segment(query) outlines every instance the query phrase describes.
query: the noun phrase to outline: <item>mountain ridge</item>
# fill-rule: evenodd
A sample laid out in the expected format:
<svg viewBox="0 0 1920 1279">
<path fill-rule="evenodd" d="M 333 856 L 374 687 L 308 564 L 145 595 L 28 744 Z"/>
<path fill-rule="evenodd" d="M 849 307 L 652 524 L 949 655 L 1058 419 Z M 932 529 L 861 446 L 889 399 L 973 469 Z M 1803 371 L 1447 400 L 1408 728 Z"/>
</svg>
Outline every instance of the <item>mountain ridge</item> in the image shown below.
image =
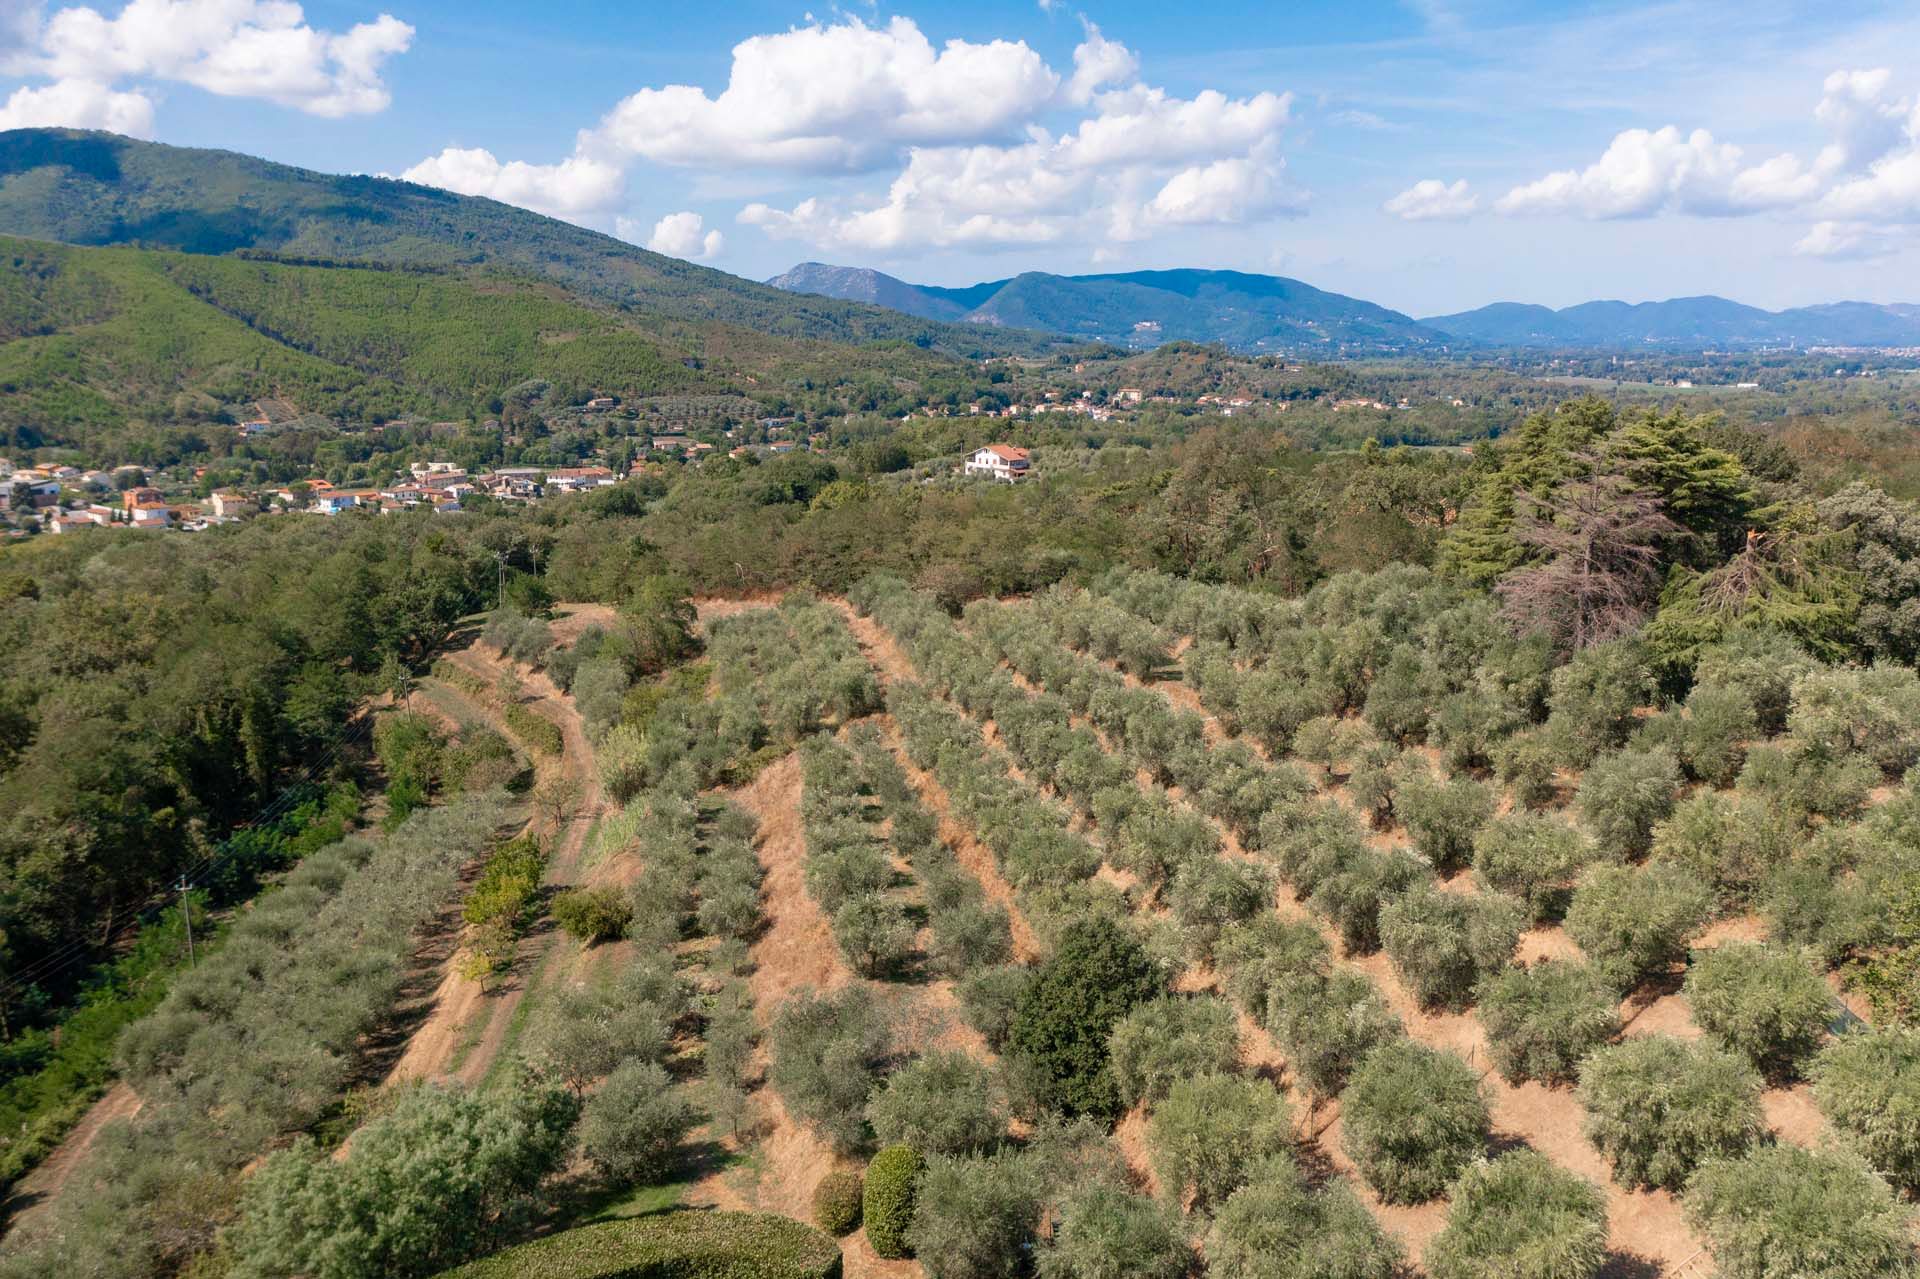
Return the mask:
<svg viewBox="0 0 1920 1279">
<path fill-rule="evenodd" d="M 775 287 L 837 298 L 874 299 L 925 319 L 987 327 L 1021 327 L 1138 348 L 1176 340 L 1223 343 L 1240 349 L 1362 354 L 1428 351 L 1447 347 L 1450 338 L 1397 311 L 1288 278 L 1225 270 L 1175 269 L 1067 276 L 1036 271 L 959 288 L 915 285 L 869 268 L 803 263 L 767 282 Z"/>
<path fill-rule="evenodd" d="M 1711 294 L 1639 303 L 1600 299 L 1557 309 L 1533 304 L 1502 302 L 1459 313 L 1425 317 L 1422 324 L 1490 345 L 1513 347 L 1667 347 L 1685 349 L 1695 345 L 1920 346 L 1920 305 L 1844 301 L 1770 311 Z"/>
</svg>

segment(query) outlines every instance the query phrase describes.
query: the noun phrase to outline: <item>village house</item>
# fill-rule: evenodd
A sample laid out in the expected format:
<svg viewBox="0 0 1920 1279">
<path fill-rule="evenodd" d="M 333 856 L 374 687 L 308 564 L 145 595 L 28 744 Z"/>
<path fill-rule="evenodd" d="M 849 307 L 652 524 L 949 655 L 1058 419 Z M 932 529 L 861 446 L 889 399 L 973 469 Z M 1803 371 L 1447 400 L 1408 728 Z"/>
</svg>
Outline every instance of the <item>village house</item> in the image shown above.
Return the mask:
<svg viewBox="0 0 1920 1279">
<path fill-rule="evenodd" d="M 254 499 L 230 490 L 217 490 L 209 496 L 208 503 L 215 517 L 223 520 L 236 519 L 258 512 L 258 506 Z"/>
<path fill-rule="evenodd" d="M 556 468 L 546 471 L 546 484 L 548 488 L 561 492 L 576 492 L 612 485 L 617 482 L 617 477 L 613 471 L 605 467 L 589 466 L 588 467 Z"/>
<path fill-rule="evenodd" d="M 1024 478 L 1029 473 L 1030 455 L 1028 450 L 1008 444 L 995 443 L 985 446 L 975 451 L 965 463 L 964 473 L 970 476 L 982 475 L 998 480 L 1010 482 Z"/>
<path fill-rule="evenodd" d="M 163 502 L 148 502 L 129 506 L 127 513 L 130 525 L 135 528 L 166 528 L 174 522 L 174 511 Z"/>
</svg>

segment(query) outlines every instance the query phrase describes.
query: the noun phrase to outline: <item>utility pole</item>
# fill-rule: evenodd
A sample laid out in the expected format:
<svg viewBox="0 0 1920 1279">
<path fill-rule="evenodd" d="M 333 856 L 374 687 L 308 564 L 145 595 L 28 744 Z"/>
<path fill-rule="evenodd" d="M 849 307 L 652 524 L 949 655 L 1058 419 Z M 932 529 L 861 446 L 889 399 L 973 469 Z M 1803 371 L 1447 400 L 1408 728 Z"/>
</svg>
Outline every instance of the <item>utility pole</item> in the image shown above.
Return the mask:
<svg viewBox="0 0 1920 1279">
<path fill-rule="evenodd" d="M 182 901 L 182 910 L 189 956 L 189 967 L 194 966 L 195 961 L 193 940 L 191 928 L 190 901 L 188 894 L 189 884 L 184 874 L 180 880 L 178 886 Z"/>
</svg>

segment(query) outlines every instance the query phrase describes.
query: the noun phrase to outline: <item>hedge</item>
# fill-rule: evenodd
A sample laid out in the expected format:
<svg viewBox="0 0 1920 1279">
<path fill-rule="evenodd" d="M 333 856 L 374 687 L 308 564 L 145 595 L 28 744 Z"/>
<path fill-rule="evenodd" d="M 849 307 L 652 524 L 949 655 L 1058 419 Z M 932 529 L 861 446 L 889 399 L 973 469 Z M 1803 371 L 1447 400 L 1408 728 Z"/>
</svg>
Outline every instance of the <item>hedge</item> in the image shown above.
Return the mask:
<svg viewBox="0 0 1920 1279">
<path fill-rule="evenodd" d="M 864 1176 L 858 1169 L 840 1169 L 828 1173 L 817 1185 L 812 1198 L 812 1213 L 815 1224 L 830 1235 L 844 1237 L 862 1224 L 862 1203 L 864 1195 Z"/>
<path fill-rule="evenodd" d="M 867 1166 L 863 1192 L 863 1215 L 868 1242 L 879 1257 L 899 1259 L 909 1255 L 906 1234 L 913 1221 L 917 1180 L 925 1165 L 920 1154 L 907 1146 L 891 1146 L 877 1153 Z"/>
<path fill-rule="evenodd" d="M 842 1274 L 840 1250 L 830 1238 L 801 1223 L 775 1215 L 714 1211 L 677 1211 L 575 1228 L 442 1273 L 444 1279 L 837 1279 Z"/>
<path fill-rule="evenodd" d="M 522 705 L 510 704 L 505 708 L 504 719 L 509 731 L 530 749 L 549 756 L 560 756 L 564 750 L 564 740 L 560 728 L 551 721 Z"/>
</svg>

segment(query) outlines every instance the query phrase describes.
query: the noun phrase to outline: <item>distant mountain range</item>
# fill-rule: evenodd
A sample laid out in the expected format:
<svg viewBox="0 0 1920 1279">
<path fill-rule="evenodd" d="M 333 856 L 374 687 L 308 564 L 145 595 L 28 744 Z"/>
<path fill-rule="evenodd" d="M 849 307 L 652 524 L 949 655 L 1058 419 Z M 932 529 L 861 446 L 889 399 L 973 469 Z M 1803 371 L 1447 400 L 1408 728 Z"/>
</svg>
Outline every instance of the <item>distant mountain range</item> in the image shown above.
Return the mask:
<svg viewBox="0 0 1920 1279">
<path fill-rule="evenodd" d="M 1229 271 L 1177 270 L 1070 276 L 1033 272 L 960 289 L 914 285 L 870 269 L 804 263 L 767 282 L 781 289 L 885 306 L 933 321 L 1033 329 L 1139 348 L 1177 340 L 1224 344 L 1246 351 L 1274 350 L 1325 355 L 1435 352 L 1448 346 L 1449 336 L 1386 307 L 1318 289 L 1294 279 Z"/>
<path fill-rule="evenodd" d="M 1893 347 L 1920 346 L 1920 305 L 1844 302 L 1771 312 L 1711 295 L 1637 304 L 1599 300 L 1556 310 L 1537 305 L 1498 303 L 1467 312 L 1425 318 L 1423 324 L 1456 336 L 1493 346 L 1565 348 L 1574 347 L 1626 348 L 1657 347 L 1684 349 L 1773 346 L 1838 346 Z"/>
<path fill-rule="evenodd" d="M 1492 347 L 1698 350 L 1768 346 L 1920 347 L 1920 305 L 1845 302 L 1773 312 L 1711 296 L 1638 304 L 1601 300 L 1557 310 L 1535 305 L 1499 303 L 1466 312 L 1420 319 L 1286 278 L 1225 271 L 1184 270 L 1077 276 L 1030 273 L 960 289 L 915 285 L 871 269 L 804 263 L 767 282 L 779 288 L 883 306 L 935 321 L 984 325 L 1012 325 L 1139 347 L 1175 340 L 1222 343 L 1240 349 L 1356 354 Z"/>
</svg>

